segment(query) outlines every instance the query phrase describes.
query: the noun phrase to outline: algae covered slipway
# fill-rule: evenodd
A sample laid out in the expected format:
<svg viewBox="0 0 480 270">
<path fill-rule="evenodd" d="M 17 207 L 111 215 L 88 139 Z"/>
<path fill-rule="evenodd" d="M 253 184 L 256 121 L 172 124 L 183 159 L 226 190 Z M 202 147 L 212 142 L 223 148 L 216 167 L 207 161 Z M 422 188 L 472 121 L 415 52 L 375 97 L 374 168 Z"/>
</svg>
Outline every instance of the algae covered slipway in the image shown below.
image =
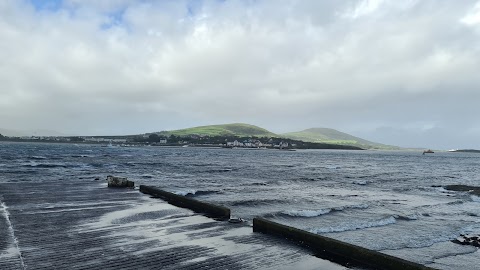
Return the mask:
<svg viewBox="0 0 480 270">
<path fill-rule="evenodd" d="M 135 269 L 136 262 L 145 269 L 178 268 L 220 268 L 230 265 L 229 269 L 283 269 L 318 267 L 340 267 L 312 256 L 313 252 L 276 237 L 252 232 L 251 223 L 257 217 L 438 269 L 474 269 L 478 263 L 478 248 L 470 245 L 461 245 L 453 241 L 463 234 L 474 235 L 479 233 L 479 199 L 476 195 L 454 186 L 460 184 L 474 186 L 478 181 L 479 156 L 471 153 L 436 153 L 432 155 L 410 152 L 308 150 L 298 151 L 151 147 L 102 147 L 94 145 L 16 143 L 1 143 L 0 187 L 1 213 L 0 259 L 3 268 L 18 269 L 36 269 L 63 268 L 67 265 L 88 269 L 105 267 Z M 172 193 L 230 209 L 232 217 L 247 220 L 240 224 L 217 221 L 181 208 L 175 207 L 131 189 L 109 189 L 104 181 L 109 174 L 127 177 L 138 185 L 155 186 Z"/>
</svg>

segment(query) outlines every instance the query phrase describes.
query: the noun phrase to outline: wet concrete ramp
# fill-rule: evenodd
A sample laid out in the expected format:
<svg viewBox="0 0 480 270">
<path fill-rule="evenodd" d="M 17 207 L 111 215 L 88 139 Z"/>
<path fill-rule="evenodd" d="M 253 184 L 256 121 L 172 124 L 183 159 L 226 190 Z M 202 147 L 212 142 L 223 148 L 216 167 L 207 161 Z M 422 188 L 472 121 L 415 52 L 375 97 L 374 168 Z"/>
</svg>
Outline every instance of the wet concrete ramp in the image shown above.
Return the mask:
<svg viewBox="0 0 480 270">
<path fill-rule="evenodd" d="M 0 269 L 256 269 L 345 269 L 340 266 L 313 256 L 306 250 L 282 239 L 252 232 L 252 228 L 243 224 L 234 224 L 223 221 L 216 221 L 188 210 L 170 205 L 161 200 L 150 198 L 136 190 L 107 188 L 105 183 L 78 181 L 63 182 L 32 182 L 0 183 Z"/>
</svg>

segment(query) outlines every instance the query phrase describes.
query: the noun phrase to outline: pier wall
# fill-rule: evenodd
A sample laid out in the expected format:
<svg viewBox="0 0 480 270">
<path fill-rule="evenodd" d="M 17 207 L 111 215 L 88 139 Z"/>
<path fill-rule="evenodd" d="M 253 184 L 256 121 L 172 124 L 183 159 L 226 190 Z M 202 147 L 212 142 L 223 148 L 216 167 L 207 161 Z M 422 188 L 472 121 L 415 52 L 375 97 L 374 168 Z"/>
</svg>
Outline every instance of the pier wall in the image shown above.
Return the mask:
<svg viewBox="0 0 480 270">
<path fill-rule="evenodd" d="M 230 219 L 230 209 L 226 208 L 226 207 L 214 205 L 209 203 L 203 202 L 190 198 L 180 195 L 165 191 L 155 187 L 140 185 L 140 191 L 143 193 L 158 197 L 164 200 L 173 205 L 184 208 L 187 208 L 199 213 L 202 213 L 209 217 L 220 219 Z"/>
<path fill-rule="evenodd" d="M 261 218 L 254 218 L 253 223 L 253 231 L 280 236 L 294 241 L 306 246 L 316 252 L 318 256 L 324 258 L 346 265 L 353 265 L 366 267 L 370 269 L 410 270 L 425 269 L 433 269 L 420 264 L 407 261 L 399 258 L 361 247 L 346 243 L 333 239 L 281 224 Z"/>
</svg>

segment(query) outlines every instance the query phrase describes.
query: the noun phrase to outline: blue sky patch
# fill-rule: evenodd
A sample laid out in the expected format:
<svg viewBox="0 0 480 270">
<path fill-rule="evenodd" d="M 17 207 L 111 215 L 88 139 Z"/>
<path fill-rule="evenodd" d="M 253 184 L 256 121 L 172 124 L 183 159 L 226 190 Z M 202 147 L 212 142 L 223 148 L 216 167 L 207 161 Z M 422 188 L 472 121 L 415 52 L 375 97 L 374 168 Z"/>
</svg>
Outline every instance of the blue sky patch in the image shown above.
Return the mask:
<svg viewBox="0 0 480 270">
<path fill-rule="evenodd" d="M 47 10 L 54 11 L 58 10 L 62 7 L 63 3 L 63 0 L 28 0 L 37 11 Z"/>
</svg>

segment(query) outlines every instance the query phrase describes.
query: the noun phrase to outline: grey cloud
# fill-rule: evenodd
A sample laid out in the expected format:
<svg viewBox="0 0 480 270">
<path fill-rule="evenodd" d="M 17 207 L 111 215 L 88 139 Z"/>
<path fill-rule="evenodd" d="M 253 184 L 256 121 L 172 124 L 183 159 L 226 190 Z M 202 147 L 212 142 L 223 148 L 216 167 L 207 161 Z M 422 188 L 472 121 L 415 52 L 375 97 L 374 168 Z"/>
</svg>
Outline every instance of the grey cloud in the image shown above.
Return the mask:
<svg viewBox="0 0 480 270">
<path fill-rule="evenodd" d="M 463 18 L 475 11 L 476 1 L 295 1 L 183 1 L 86 1 L 68 0 L 57 10 L 37 11 L 26 2 L 5 1 L 0 4 L 0 107 L 0 126 L 13 129 L 44 128 L 67 133 L 133 133 L 224 122 L 249 122 L 280 132 L 316 126 L 327 126 L 382 142 L 407 146 L 429 146 L 428 131 L 419 136 L 417 123 L 424 123 L 440 135 L 434 146 L 447 147 L 454 140 L 463 145 L 480 148 L 474 137 L 480 135 L 480 125 L 476 117 L 480 112 L 475 102 L 479 97 L 479 24 L 462 22 Z M 468 137 L 448 131 L 454 129 L 468 130 Z M 401 130 L 402 136 L 392 136 L 391 130 Z"/>
</svg>

